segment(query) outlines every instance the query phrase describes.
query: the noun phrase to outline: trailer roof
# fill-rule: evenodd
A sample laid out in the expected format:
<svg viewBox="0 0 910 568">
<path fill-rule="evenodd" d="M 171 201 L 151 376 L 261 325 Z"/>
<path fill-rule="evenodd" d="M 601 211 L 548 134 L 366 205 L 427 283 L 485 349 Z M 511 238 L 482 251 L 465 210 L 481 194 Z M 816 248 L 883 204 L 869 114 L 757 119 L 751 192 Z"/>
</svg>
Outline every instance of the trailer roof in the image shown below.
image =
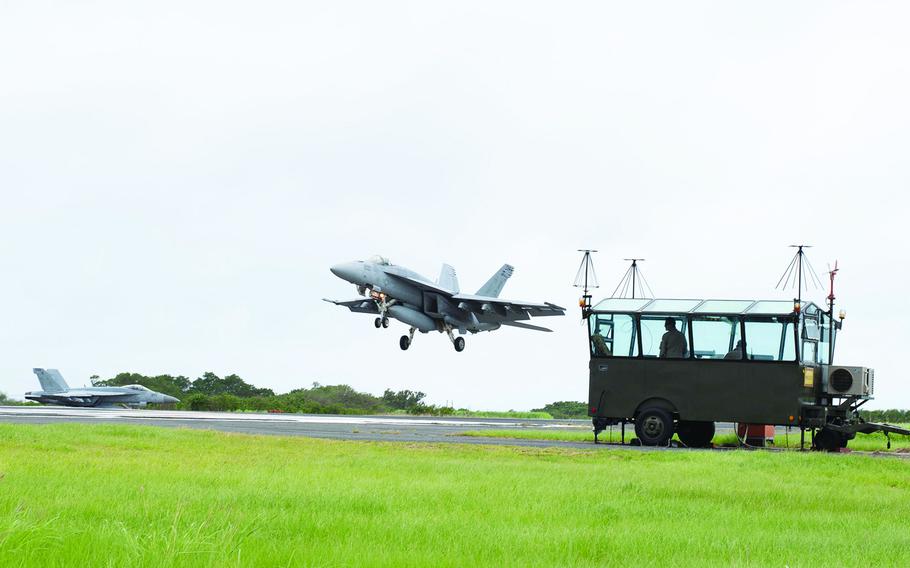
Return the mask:
<svg viewBox="0 0 910 568">
<path fill-rule="evenodd" d="M 794 302 L 783 300 L 761 300 L 681 299 L 609 298 L 601 301 L 592 308 L 594 312 L 656 313 L 667 314 L 671 313 L 690 314 L 758 315 L 766 315 L 779 316 L 788 315 L 794 312 Z M 800 310 L 814 312 L 820 310 L 814 303 L 802 301 Z"/>
</svg>

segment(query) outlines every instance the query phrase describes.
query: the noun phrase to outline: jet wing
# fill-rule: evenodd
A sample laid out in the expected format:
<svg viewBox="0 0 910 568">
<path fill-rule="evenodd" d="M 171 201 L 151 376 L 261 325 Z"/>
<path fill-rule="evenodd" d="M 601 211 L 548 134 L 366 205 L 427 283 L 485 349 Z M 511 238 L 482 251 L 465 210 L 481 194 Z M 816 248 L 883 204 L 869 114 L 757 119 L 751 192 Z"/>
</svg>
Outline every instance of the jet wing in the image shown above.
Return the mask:
<svg viewBox="0 0 910 568">
<path fill-rule="evenodd" d="M 379 312 L 375 302 L 372 300 L 364 298 L 346 301 L 336 301 L 324 298 L 323 300 L 330 303 L 341 306 L 348 307 L 352 312 L 363 313 L 379 314 Z"/>
<path fill-rule="evenodd" d="M 562 316 L 566 312 L 564 308 L 548 302 L 541 303 L 512 300 L 466 294 L 453 295 L 452 300 L 467 304 L 471 307 L 472 311 L 495 312 L 502 316 L 510 313 L 523 312 L 532 317 L 553 316 Z M 527 319 L 525 316 L 514 319 Z"/>
<path fill-rule="evenodd" d="M 532 330 L 546 332 L 552 332 L 552 330 L 544 327 L 513 321 L 504 321 L 500 324 L 507 326 L 517 327 L 519 328 Z"/>
</svg>

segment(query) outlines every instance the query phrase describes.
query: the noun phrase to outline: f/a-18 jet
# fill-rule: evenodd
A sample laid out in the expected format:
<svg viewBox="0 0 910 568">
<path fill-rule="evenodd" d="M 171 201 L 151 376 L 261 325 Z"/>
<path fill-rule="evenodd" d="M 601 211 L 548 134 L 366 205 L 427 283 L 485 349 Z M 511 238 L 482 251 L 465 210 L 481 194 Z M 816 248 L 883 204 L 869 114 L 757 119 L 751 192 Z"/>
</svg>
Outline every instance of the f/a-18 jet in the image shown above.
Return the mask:
<svg viewBox="0 0 910 568">
<path fill-rule="evenodd" d="M 165 394 L 153 391 L 141 385 L 128 385 L 120 387 L 88 387 L 73 389 L 69 387 L 58 370 L 50 369 L 34 368 L 33 371 L 37 376 L 43 390 L 25 393 L 25 398 L 31 400 L 46 404 L 81 407 L 114 407 L 118 406 L 143 407 L 150 403 L 177 403 L 178 399 Z"/>
<path fill-rule="evenodd" d="M 465 347 L 464 337 L 455 337 L 454 330 L 461 335 L 499 329 L 502 325 L 547 332 L 552 330 L 524 322 L 532 317 L 564 315 L 565 309 L 548 302 L 538 303 L 499 299 L 499 295 L 514 269 L 508 264 L 504 265 L 474 294 L 464 294 L 460 292 L 455 268 L 444 263 L 439 278 L 434 282 L 404 267 L 391 264 L 386 258 L 376 256 L 368 260 L 343 263 L 331 267 L 331 272 L 340 278 L 354 284 L 362 298 L 346 301 L 324 300 L 331 303 L 349 308 L 352 312 L 375 314 L 374 324 L 376 328 L 387 328 L 392 317 L 410 326 L 409 334 L 401 337 L 399 343 L 401 350 L 407 350 L 412 343 L 416 331 L 423 333 L 434 331 L 447 333 L 456 351 L 461 352 Z"/>
</svg>

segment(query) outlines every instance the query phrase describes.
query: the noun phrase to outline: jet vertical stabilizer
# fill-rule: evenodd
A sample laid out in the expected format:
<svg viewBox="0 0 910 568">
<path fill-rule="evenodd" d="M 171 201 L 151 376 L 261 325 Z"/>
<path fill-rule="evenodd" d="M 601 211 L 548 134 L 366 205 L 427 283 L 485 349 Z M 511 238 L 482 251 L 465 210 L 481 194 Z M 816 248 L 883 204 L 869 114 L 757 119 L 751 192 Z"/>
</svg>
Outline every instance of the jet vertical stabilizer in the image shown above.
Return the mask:
<svg viewBox="0 0 910 568">
<path fill-rule="evenodd" d="M 437 284 L 440 286 L 457 294 L 460 290 L 455 269 L 451 266 L 447 264 L 443 264 Z"/>
<path fill-rule="evenodd" d="M 41 368 L 34 368 L 33 371 L 37 376 L 42 388 L 45 392 L 52 393 L 63 392 L 69 390 L 69 387 L 57 369 L 50 369 L 46 370 Z"/>
<path fill-rule="evenodd" d="M 512 276 L 514 269 L 511 265 L 504 264 L 497 273 L 492 276 L 478 291 L 476 295 L 495 298 L 499 296 L 507 280 Z"/>
</svg>

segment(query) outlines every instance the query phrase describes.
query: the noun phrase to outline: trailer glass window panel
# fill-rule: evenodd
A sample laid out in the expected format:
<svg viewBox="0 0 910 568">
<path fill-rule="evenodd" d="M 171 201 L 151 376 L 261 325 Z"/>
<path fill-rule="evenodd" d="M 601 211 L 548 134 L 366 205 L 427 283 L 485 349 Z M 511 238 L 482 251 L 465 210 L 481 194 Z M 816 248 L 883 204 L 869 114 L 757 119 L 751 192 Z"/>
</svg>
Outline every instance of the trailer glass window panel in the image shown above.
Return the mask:
<svg viewBox="0 0 910 568">
<path fill-rule="evenodd" d="M 671 314 L 649 315 L 642 314 L 640 320 L 641 330 L 642 352 L 645 357 L 659 357 L 661 343 L 664 336 L 669 331 L 665 328 L 668 317 L 673 319 L 676 330 L 683 334 L 687 347 L 689 339 L 687 319 L 686 315 L 676 314 Z M 670 358 L 689 358 L 689 349 L 687 348 L 680 354 L 671 355 Z"/>
<path fill-rule="evenodd" d="M 794 324 L 790 317 L 748 316 L 745 321 L 745 338 L 747 358 L 754 361 L 795 361 L 796 357 Z"/>
<path fill-rule="evenodd" d="M 635 321 L 633 316 L 628 314 L 599 314 L 589 319 L 591 327 L 591 352 L 593 357 L 637 357 L 639 353 Z"/>
<path fill-rule="evenodd" d="M 820 329 L 818 320 L 815 314 L 817 310 L 811 312 L 807 311 L 804 315 L 803 322 L 801 350 L 801 361 L 805 364 L 816 364 L 819 350 L 818 349 L 818 343 L 820 339 Z"/>
<path fill-rule="evenodd" d="M 743 360 L 741 327 L 739 318 L 730 316 L 693 316 L 692 321 L 692 336 L 693 340 L 691 351 L 696 359 Z"/>
</svg>

